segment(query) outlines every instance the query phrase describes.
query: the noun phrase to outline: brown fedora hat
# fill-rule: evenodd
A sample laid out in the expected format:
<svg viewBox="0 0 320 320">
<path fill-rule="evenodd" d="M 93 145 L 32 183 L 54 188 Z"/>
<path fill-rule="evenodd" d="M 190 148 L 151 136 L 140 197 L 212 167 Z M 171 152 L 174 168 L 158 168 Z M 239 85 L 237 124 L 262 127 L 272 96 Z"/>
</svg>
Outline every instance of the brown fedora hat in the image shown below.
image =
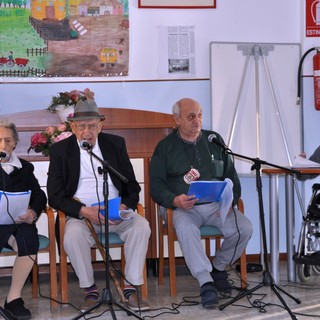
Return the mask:
<svg viewBox="0 0 320 320">
<path fill-rule="evenodd" d="M 75 107 L 73 116 L 66 117 L 68 121 L 78 121 L 95 119 L 99 119 L 104 120 L 105 116 L 99 114 L 97 105 L 93 99 L 89 99 L 85 100 L 82 100 L 78 101 Z"/>
</svg>

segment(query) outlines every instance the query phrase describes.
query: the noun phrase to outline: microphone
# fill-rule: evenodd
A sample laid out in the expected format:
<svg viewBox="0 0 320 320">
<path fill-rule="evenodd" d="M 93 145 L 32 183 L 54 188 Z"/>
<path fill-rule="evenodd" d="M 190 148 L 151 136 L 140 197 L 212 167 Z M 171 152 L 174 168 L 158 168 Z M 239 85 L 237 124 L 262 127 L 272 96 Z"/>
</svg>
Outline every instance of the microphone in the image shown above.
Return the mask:
<svg viewBox="0 0 320 320">
<path fill-rule="evenodd" d="M 224 143 L 219 140 L 218 139 L 216 135 L 217 134 L 210 134 L 208 137 L 208 141 L 215 144 L 219 146 L 225 151 L 229 150 L 229 149 Z"/>
<path fill-rule="evenodd" d="M 3 152 L 0 152 L 0 160 L 5 160 L 5 161 L 9 160 L 9 153 L 5 151 L 1 151 Z"/>
<path fill-rule="evenodd" d="M 92 149 L 92 145 L 88 142 L 85 140 L 81 140 L 79 143 L 81 148 L 84 150 L 90 150 Z"/>
</svg>

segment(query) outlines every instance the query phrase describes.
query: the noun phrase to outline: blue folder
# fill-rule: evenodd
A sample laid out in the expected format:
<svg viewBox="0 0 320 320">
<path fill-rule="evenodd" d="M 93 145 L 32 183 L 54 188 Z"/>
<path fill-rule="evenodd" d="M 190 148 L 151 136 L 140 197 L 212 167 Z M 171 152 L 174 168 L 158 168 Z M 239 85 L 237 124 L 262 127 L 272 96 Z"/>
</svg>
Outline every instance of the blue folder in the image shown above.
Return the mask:
<svg viewBox="0 0 320 320">
<path fill-rule="evenodd" d="M 221 198 L 221 196 L 228 182 L 224 181 L 193 181 L 190 185 L 188 192 L 188 195 L 194 195 L 197 199 L 198 197 L 200 203 L 203 202 L 219 202 Z"/>
</svg>

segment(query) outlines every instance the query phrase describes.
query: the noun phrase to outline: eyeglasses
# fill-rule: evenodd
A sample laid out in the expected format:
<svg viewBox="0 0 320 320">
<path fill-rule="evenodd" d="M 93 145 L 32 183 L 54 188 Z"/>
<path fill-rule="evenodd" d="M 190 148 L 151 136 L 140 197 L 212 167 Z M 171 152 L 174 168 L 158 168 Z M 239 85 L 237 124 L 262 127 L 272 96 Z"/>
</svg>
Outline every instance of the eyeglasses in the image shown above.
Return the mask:
<svg viewBox="0 0 320 320">
<path fill-rule="evenodd" d="M 79 131 L 85 131 L 87 129 L 89 131 L 94 131 L 99 127 L 99 123 L 89 124 L 79 124 L 75 123 L 76 126 Z"/>
</svg>

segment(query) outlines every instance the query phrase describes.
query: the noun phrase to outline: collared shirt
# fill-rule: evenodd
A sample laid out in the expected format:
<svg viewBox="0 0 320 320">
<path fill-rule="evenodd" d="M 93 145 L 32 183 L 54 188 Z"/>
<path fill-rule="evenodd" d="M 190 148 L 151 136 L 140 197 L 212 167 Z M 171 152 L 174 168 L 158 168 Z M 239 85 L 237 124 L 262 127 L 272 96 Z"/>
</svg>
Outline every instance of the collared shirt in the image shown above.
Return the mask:
<svg viewBox="0 0 320 320">
<path fill-rule="evenodd" d="M 101 202 L 104 200 L 103 191 L 103 173 L 99 173 L 99 166 L 102 170 L 102 165 L 100 161 L 94 157 L 87 151 L 80 148 L 80 174 L 79 181 L 76 193 L 75 192 L 74 197 L 79 199 L 83 203 L 87 206 L 90 206 L 94 203 Z M 110 199 L 120 196 L 108 173 L 108 199 Z M 91 151 L 98 157 L 102 159 L 102 155 L 98 143 L 96 143 Z"/>
<path fill-rule="evenodd" d="M 15 153 L 13 152 L 12 151 L 10 158 L 8 162 L 2 162 L 1 165 L 3 170 L 8 174 L 10 174 L 14 169 L 14 167 L 21 168 L 22 168 L 22 165 L 19 159 Z"/>
</svg>

